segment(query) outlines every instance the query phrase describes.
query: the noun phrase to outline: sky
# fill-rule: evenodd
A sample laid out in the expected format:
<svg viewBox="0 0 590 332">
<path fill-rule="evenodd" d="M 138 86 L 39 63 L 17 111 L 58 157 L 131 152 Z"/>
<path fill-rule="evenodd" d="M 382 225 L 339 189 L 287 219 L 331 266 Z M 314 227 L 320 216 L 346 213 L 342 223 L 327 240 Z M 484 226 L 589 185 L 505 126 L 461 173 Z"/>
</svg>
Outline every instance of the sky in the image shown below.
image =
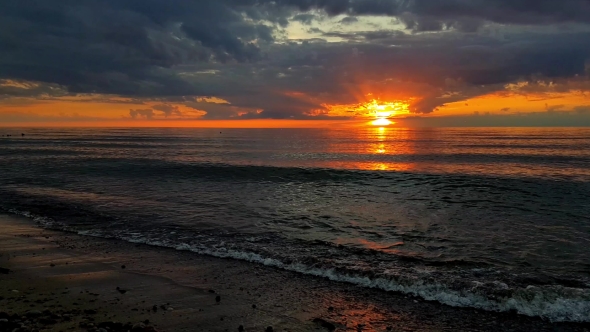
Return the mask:
<svg viewBox="0 0 590 332">
<path fill-rule="evenodd" d="M 329 126 L 385 119 L 398 126 L 590 126 L 590 0 L 184 0 L 4 0 L 0 14 L 0 126 L 175 126 L 240 127 Z"/>
</svg>

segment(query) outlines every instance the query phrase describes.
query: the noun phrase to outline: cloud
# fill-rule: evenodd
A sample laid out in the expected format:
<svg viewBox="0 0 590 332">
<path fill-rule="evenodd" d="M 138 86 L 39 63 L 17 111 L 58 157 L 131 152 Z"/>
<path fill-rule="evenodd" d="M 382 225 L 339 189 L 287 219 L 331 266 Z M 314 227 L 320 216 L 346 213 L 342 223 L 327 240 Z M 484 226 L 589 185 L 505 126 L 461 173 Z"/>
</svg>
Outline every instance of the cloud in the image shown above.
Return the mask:
<svg viewBox="0 0 590 332">
<path fill-rule="evenodd" d="M 46 98 L 66 96 L 70 93 L 62 86 L 52 83 L 47 83 L 27 81 L 4 79 L 0 79 L 0 100 L 2 99 L 16 97 L 29 97 Z"/>
<path fill-rule="evenodd" d="M 359 21 L 357 17 L 352 16 L 349 16 L 342 18 L 340 21 L 341 24 L 343 24 L 347 25 L 355 23 Z"/>
<path fill-rule="evenodd" d="M 162 105 L 157 105 L 153 107 L 154 110 L 161 111 L 164 115 L 165 117 L 176 116 L 181 116 L 182 112 L 180 111 L 178 106 L 171 105 L 167 104 L 160 104 Z"/>
<path fill-rule="evenodd" d="M 545 104 L 546 111 L 549 112 L 556 112 L 562 110 L 566 106 L 562 104 L 558 105 L 551 105 Z"/>
<path fill-rule="evenodd" d="M 413 15 L 419 20 L 431 22 L 438 21 L 442 25 L 454 24 L 466 20 L 482 20 L 507 24 L 543 24 L 565 22 L 577 22 L 586 23 L 590 22 L 590 5 L 587 0 L 564 0 L 560 1 L 548 0 L 523 0 L 519 1 L 507 0 L 372 0 L 354 0 L 350 1 L 334 0 L 250 0 L 249 4 L 280 6 L 291 6 L 302 11 L 308 11 L 314 9 L 320 9 L 331 15 L 345 14 L 350 15 L 377 15 L 400 16 L 406 13 Z"/>
<path fill-rule="evenodd" d="M 196 94 L 197 89 L 179 78 L 171 69 L 184 63 L 250 61 L 260 55 L 259 47 L 254 44 L 258 41 L 267 42 L 272 40 L 272 33 L 265 25 L 248 21 L 235 9 L 220 1 L 208 0 L 199 1 L 129 0 L 110 0 L 98 2 L 89 0 L 69 1 L 37 1 L 23 0 L 4 3 L 0 16 L 0 48 L 5 50 L 0 58 L 0 78 L 24 80 L 58 84 L 75 93 L 99 93 L 133 95 L 179 95 Z"/>
<path fill-rule="evenodd" d="M 128 115 L 134 118 L 260 118 L 301 119 L 330 115 L 326 105 L 359 104 L 370 94 L 383 98 L 409 100 L 412 112 L 423 114 L 443 110 L 447 104 L 502 91 L 540 95 L 544 93 L 590 90 L 590 5 L 587 0 L 470 0 L 200 0 L 114 0 L 42 1 L 7 1 L 0 13 L 0 98 L 55 98 L 84 94 L 100 96 L 106 100 L 121 96 L 135 100 L 150 100 L 154 106 L 133 108 Z M 226 100 L 226 105 L 195 101 L 195 97 L 217 97 Z M 390 23 L 369 25 L 364 15 L 375 21 L 385 16 Z M 183 105 L 207 114 L 191 114 Z M 305 24 L 301 32 L 291 30 Z"/>
<path fill-rule="evenodd" d="M 202 118 L 207 114 L 203 107 L 198 107 L 198 105 L 228 105 L 226 104 L 222 104 L 206 101 L 199 101 L 175 100 L 174 104 L 171 102 L 159 104 L 157 103 L 151 103 L 150 108 L 138 109 L 129 109 L 129 116 L 133 119 L 145 119 L 150 120 L 154 119 L 163 120 L 176 120 L 180 119 L 193 120 Z M 200 98 L 200 100 L 205 100 L 205 98 Z"/>
<path fill-rule="evenodd" d="M 579 114 L 590 115 L 590 105 L 582 105 L 584 106 L 580 106 L 574 107 L 573 111 Z"/>
<path fill-rule="evenodd" d="M 293 21 L 297 21 L 302 23 L 305 24 L 310 25 L 313 21 L 317 19 L 317 16 L 313 14 L 305 13 L 295 15 L 292 19 Z"/>
<path fill-rule="evenodd" d="M 16 123 L 20 124 L 25 123 L 36 123 L 43 124 L 49 122 L 57 122 L 59 123 L 70 122 L 74 123 L 79 122 L 92 122 L 104 120 L 102 117 L 83 116 L 77 113 L 70 114 L 50 115 L 46 115 L 38 114 L 31 112 L 19 112 L 9 111 L 7 112 L 0 112 L 0 123 L 7 124 L 12 124 Z"/>
<path fill-rule="evenodd" d="M 142 117 L 146 119 L 153 119 L 153 118 L 155 114 L 154 110 L 150 109 L 130 109 L 129 115 L 134 119 L 142 118 Z"/>
<path fill-rule="evenodd" d="M 505 115 L 496 115 L 475 113 L 471 115 L 439 117 L 423 117 L 417 116 L 396 120 L 398 124 L 409 127 L 502 127 L 507 126 L 530 127 L 579 127 L 590 126 L 590 113 L 564 112 L 537 112 L 525 114 Z"/>
</svg>

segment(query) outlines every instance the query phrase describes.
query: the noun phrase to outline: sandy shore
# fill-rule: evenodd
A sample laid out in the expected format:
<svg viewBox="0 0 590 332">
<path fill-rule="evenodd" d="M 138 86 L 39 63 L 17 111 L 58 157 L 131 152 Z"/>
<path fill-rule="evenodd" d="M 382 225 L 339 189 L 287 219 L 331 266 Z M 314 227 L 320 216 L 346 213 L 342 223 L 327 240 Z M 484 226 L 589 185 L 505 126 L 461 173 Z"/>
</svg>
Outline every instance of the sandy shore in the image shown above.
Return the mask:
<svg viewBox="0 0 590 332">
<path fill-rule="evenodd" d="M 492 313 L 471 309 L 457 309 L 401 295 L 356 287 L 244 262 L 202 256 L 191 253 L 39 229 L 29 219 L 0 215 L 0 331 L 13 331 L 15 322 L 28 327 L 22 331 L 213 331 L 237 331 L 241 325 L 245 331 L 265 331 L 269 327 L 276 331 L 425 331 L 589 331 L 589 325 L 573 324 L 554 324 L 538 319 L 516 315 Z"/>
</svg>

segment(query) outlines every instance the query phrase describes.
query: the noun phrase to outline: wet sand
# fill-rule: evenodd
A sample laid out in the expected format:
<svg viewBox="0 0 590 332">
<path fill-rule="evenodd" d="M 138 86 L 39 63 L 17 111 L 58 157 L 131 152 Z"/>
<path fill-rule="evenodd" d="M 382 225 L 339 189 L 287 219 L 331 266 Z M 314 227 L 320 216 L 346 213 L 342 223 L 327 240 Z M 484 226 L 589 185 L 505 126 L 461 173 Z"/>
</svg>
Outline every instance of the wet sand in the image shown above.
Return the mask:
<svg viewBox="0 0 590 332">
<path fill-rule="evenodd" d="M 40 229 L 31 220 L 0 214 L 0 332 L 3 324 L 12 323 L 16 314 L 29 327 L 43 331 L 98 331 L 130 330 L 135 325 L 134 331 L 237 331 L 241 324 L 245 331 L 264 331 L 269 327 L 276 331 L 424 331 L 589 331 L 588 324 L 551 323 L 540 319 L 511 314 L 492 313 L 478 310 L 454 308 L 403 295 L 356 287 L 245 262 L 208 257 L 186 252 Z"/>
</svg>

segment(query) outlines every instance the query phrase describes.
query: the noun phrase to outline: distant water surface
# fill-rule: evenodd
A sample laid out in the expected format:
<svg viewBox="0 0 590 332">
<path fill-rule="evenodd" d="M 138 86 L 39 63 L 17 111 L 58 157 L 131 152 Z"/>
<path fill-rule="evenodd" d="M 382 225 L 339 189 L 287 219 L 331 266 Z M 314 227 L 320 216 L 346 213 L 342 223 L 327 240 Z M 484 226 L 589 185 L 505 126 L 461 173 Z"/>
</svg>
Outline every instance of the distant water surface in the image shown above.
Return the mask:
<svg viewBox="0 0 590 332">
<path fill-rule="evenodd" d="M 590 321 L 590 129 L 444 129 L 338 128 L 330 129 L 28 129 L 12 130 L 13 137 L 0 137 L 0 209 L 33 217 L 45 226 L 96 236 L 109 237 L 250 261 L 370 287 L 404 292 L 452 305 L 523 313 L 563 321 Z"/>
</svg>

